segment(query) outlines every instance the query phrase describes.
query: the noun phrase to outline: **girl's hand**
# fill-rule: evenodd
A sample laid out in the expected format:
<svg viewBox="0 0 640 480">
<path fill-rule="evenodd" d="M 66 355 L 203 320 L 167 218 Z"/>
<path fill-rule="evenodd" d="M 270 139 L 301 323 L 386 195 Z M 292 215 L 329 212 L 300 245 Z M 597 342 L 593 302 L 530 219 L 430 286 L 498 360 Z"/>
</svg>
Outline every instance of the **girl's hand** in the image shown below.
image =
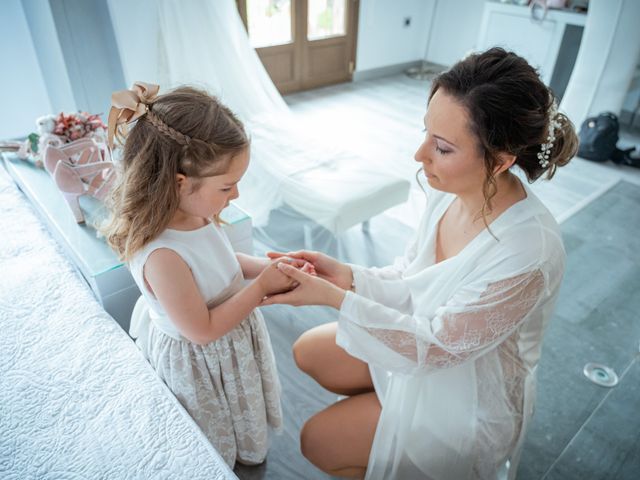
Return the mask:
<svg viewBox="0 0 640 480">
<path fill-rule="evenodd" d="M 273 259 L 261 257 L 257 257 L 239 252 L 236 252 L 236 256 L 242 270 L 243 275 L 245 279 L 255 279 L 263 270 L 267 268 L 273 263 Z M 315 272 L 312 265 L 307 261 L 299 259 L 287 258 L 282 259 L 289 262 L 297 268 L 301 268 L 308 273 Z"/>
<path fill-rule="evenodd" d="M 257 276 L 255 281 L 258 283 L 264 296 L 266 296 L 288 291 L 296 286 L 296 282 L 277 268 L 277 264 L 283 260 L 278 261 L 273 261 Z"/>
<path fill-rule="evenodd" d="M 345 295 L 345 291 L 324 279 L 307 273 L 288 264 L 283 262 L 277 264 L 276 268 L 281 272 L 297 283 L 297 286 L 291 290 L 284 293 L 273 294 L 264 300 L 260 306 L 276 304 L 286 304 L 294 306 L 311 305 L 325 305 L 340 309 Z"/>
<path fill-rule="evenodd" d="M 305 260 L 298 259 L 286 257 L 283 257 L 283 261 L 292 266 L 304 272 L 317 277 L 317 273 L 313 264 Z"/>
<path fill-rule="evenodd" d="M 284 257 L 276 260 L 272 260 L 268 266 L 259 274 L 256 280 L 261 286 L 265 296 L 288 291 L 299 284 L 289 276 L 286 275 L 277 268 L 278 263 L 285 263 L 293 266 L 294 269 L 298 269 L 312 276 L 316 275 L 315 269 L 311 263 L 302 260 Z"/>
<path fill-rule="evenodd" d="M 350 289 L 353 281 L 353 273 L 350 267 L 325 254 L 319 252 L 302 250 L 301 251 L 285 253 L 275 252 L 267 252 L 267 256 L 272 259 L 276 259 L 284 257 L 290 257 L 294 259 L 303 260 L 311 263 L 315 269 L 317 276 L 329 282 L 342 289 L 346 290 Z"/>
</svg>

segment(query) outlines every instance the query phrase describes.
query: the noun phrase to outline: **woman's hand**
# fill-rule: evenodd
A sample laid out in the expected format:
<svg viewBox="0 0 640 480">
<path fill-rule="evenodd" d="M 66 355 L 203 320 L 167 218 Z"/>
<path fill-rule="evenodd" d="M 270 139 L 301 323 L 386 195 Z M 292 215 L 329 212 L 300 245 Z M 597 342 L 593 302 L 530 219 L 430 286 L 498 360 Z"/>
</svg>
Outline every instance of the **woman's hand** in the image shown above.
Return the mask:
<svg viewBox="0 0 640 480">
<path fill-rule="evenodd" d="M 262 290 L 265 296 L 288 291 L 297 286 L 298 284 L 295 280 L 278 269 L 277 265 L 281 263 L 292 265 L 294 269 L 298 269 L 306 274 L 312 275 L 316 275 L 313 265 L 303 260 L 284 257 L 275 260 L 271 260 L 269 264 L 262 270 L 256 279 Z"/>
<path fill-rule="evenodd" d="M 272 259 L 284 257 L 290 257 L 295 259 L 304 260 L 311 263 L 314 267 L 318 277 L 327 281 L 344 290 L 350 289 L 353 281 L 353 273 L 350 267 L 325 254 L 319 252 L 302 250 L 301 251 L 285 253 L 275 252 L 267 252 L 267 256 Z"/>
<path fill-rule="evenodd" d="M 257 257 L 238 252 L 236 252 L 236 257 L 241 267 L 245 279 L 254 279 L 265 269 L 269 267 L 273 262 L 272 258 Z M 305 271 L 309 272 L 314 271 L 312 266 L 309 262 L 300 259 L 286 258 L 286 260 L 297 268 L 301 268 Z"/>
<path fill-rule="evenodd" d="M 284 293 L 280 293 L 270 296 L 263 301 L 261 305 L 286 304 L 294 306 L 311 305 L 325 305 L 340 309 L 345 296 L 345 291 L 337 286 L 322 278 L 309 274 L 286 263 L 280 263 L 275 267 L 298 285 L 291 290 Z"/>
</svg>

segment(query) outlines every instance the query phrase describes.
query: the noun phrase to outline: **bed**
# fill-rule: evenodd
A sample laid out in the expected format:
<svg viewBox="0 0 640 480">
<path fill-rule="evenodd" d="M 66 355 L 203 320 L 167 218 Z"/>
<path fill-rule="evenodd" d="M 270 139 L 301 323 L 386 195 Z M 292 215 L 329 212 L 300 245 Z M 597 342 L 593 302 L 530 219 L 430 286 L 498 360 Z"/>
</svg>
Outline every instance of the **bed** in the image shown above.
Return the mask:
<svg viewBox="0 0 640 480">
<path fill-rule="evenodd" d="M 193 421 L 146 361 L 130 338 L 103 309 L 36 216 L 26 200 L 0 164 L 0 365 L 0 479 L 44 478 L 87 479 L 109 478 L 120 479 L 167 479 L 171 478 L 208 479 L 237 478 L 224 462 Z"/>
</svg>

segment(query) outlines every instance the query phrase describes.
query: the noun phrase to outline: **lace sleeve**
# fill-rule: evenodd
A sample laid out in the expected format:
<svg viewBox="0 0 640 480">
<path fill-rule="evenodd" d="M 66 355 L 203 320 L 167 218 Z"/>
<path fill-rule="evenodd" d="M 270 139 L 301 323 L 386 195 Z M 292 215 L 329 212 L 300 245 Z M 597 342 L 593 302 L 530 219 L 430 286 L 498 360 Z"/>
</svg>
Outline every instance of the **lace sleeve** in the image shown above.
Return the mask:
<svg viewBox="0 0 640 480">
<path fill-rule="evenodd" d="M 355 289 L 358 295 L 367 298 L 404 313 L 410 313 L 412 309 L 411 297 L 409 288 L 403 280 L 403 274 L 408 265 L 415 259 L 417 251 L 417 241 L 414 241 L 407 249 L 404 255 L 396 258 L 393 264 L 382 268 L 374 267 L 368 268 L 356 265 L 349 264 L 353 273 Z"/>
<path fill-rule="evenodd" d="M 356 295 L 349 294 L 342 305 L 337 342 L 353 355 L 363 360 L 383 367 L 389 370 L 410 373 L 445 368 L 459 364 L 479 355 L 497 345 L 513 332 L 534 308 L 543 295 L 545 285 L 544 274 L 538 269 L 523 274 L 490 283 L 471 285 L 458 292 L 444 305 L 436 309 L 435 314 L 430 318 L 417 315 L 407 315 Z"/>
</svg>

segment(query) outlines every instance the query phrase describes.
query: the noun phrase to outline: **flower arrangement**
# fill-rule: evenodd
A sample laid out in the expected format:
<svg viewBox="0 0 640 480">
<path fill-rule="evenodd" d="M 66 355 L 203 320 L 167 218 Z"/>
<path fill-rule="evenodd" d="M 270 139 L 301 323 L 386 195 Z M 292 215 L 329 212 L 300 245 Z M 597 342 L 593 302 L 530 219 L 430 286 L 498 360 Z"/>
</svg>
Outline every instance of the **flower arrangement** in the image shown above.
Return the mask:
<svg viewBox="0 0 640 480">
<path fill-rule="evenodd" d="M 46 115 L 36 119 L 37 132 L 32 133 L 22 142 L 4 142 L 0 149 L 16 151 L 16 155 L 23 160 L 33 159 L 37 167 L 43 167 L 39 154 L 47 144 L 58 146 L 86 137 L 90 137 L 102 142 L 106 142 L 106 126 L 102 121 L 99 114 L 91 114 L 79 111 L 75 113 L 66 113 L 62 112 L 57 115 Z"/>
<path fill-rule="evenodd" d="M 62 111 L 56 118 L 44 117 L 44 120 L 47 125 L 50 132 L 63 140 L 64 144 L 87 136 L 94 137 L 98 134 L 103 133 L 106 127 L 98 114 L 89 114 L 85 112 L 79 112 L 72 114 L 66 114 Z"/>
</svg>

